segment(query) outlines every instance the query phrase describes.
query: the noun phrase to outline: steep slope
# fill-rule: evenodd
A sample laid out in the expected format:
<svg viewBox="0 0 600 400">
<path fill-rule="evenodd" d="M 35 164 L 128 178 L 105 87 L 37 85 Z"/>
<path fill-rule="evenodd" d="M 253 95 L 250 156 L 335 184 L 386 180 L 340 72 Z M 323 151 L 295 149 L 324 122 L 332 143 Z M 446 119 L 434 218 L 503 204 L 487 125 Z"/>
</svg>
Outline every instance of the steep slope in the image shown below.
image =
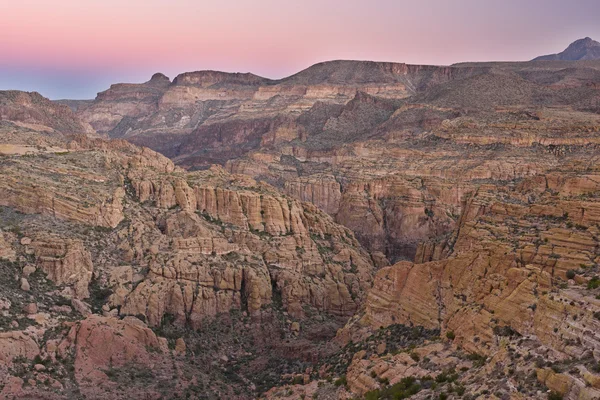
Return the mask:
<svg viewBox="0 0 600 400">
<path fill-rule="evenodd" d="M 223 163 L 229 159 L 239 157 L 261 146 L 262 139 L 276 136 L 285 141 L 302 137 L 295 121 L 318 102 L 333 106 L 341 106 L 352 100 L 358 92 L 385 98 L 404 98 L 428 87 L 459 77 L 483 73 L 479 68 L 460 68 L 410 65 L 394 63 L 351 61 L 333 61 L 315 65 L 293 76 L 275 81 L 249 74 L 237 74 L 212 71 L 200 71 L 181 74 L 169 84 L 166 78 L 154 79 L 143 84 L 118 84 L 99 94 L 95 101 L 77 109 L 77 114 L 99 132 L 107 133 L 112 137 L 122 137 L 134 143 L 149 146 L 188 167 L 202 167 L 212 163 Z"/>
<path fill-rule="evenodd" d="M 600 105 L 598 88 L 600 65 L 595 61 L 461 64 L 450 67 L 422 66 L 379 62 L 333 61 L 317 64 L 286 79 L 273 81 L 250 74 L 234 74 L 205 71 L 182 74 L 171 83 L 161 77 L 160 89 L 148 84 L 115 86 L 78 114 L 93 124 L 105 121 L 104 112 L 113 113 L 104 131 L 137 144 L 149 146 L 189 169 L 203 169 L 214 163 L 224 164 L 229 171 L 248 174 L 282 188 L 294 197 L 312 202 L 335 217 L 336 221 L 353 229 L 362 243 L 372 251 L 382 253 L 392 261 L 413 258 L 419 241 L 430 239 L 449 232 L 460 209 L 460 198 L 465 189 L 454 171 L 443 177 L 440 168 L 449 169 L 448 154 L 459 162 L 467 142 L 432 142 L 432 138 L 447 138 L 446 131 L 456 122 L 472 136 L 480 135 L 467 128 L 466 118 L 479 127 L 492 130 L 505 140 L 513 122 L 519 127 L 521 123 L 536 125 L 525 129 L 542 130 L 552 126 L 550 108 L 563 107 L 579 112 L 598 112 Z M 459 168 L 472 179 L 501 179 L 529 174 L 539 169 L 521 153 L 516 159 L 501 149 L 475 149 L 474 158 Z M 432 158 L 444 158 L 440 165 L 422 166 L 437 170 L 403 173 L 397 171 L 414 171 L 425 151 Z M 425 183 L 425 190 L 413 178 L 433 175 L 439 183 Z M 535 123 L 540 108 L 548 108 L 548 120 Z M 491 141 L 491 132 L 486 132 L 480 140 Z M 567 130 L 570 123 L 567 118 L 561 125 Z M 142 93 L 138 102 L 132 91 Z M 488 167 L 494 168 L 491 174 L 483 171 Z M 577 114 L 577 120 L 585 119 L 584 115 Z M 403 156 L 413 161 L 403 163 Z M 439 208 L 440 195 L 444 205 Z"/>
<path fill-rule="evenodd" d="M 0 267 L 5 278 L 0 286 L 0 373 L 2 398 L 157 398 L 175 395 L 185 397 L 202 393 L 211 397 L 252 398 L 277 383 L 285 370 L 331 349 L 326 343 L 358 308 L 371 284 L 375 268 L 368 253 L 359 245 L 350 230 L 334 223 L 332 218 L 314 206 L 283 195 L 268 185 L 258 183 L 248 177 L 231 175 L 219 167 L 190 173 L 175 166 L 170 160 L 153 151 L 122 141 L 63 134 L 52 137 L 57 147 L 34 147 L 17 141 L 24 128 L 13 124 L 0 126 L 0 143 L 7 141 L 27 148 L 27 152 L 7 150 L 0 158 Z M 29 130 L 26 139 L 47 134 Z"/>
<path fill-rule="evenodd" d="M 574 146 L 559 167 L 547 173 L 528 178 L 511 180 L 505 185 L 483 184 L 464 198 L 464 207 L 456 228 L 446 240 L 421 245 L 417 262 L 401 262 L 378 271 L 364 308 L 337 336 L 346 346 L 345 351 L 323 362 L 317 374 L 311 374 L 303 383 L 272 389 L 267 398 L 278 399 L 317 395 L 340 399 L 355 396 L 376 399 L 399 397 L 420 399 L 456 396 L 527 399 L 565 398 L 570 399 L 592 399 L 600 396 L 598 357 L 600 325 L 598 227 L 600 220 L 598 150 Z M 341 384 L 328 384 L 332 380 Z"/>
<path fill-rule="evenodd" d="M 210 365 L 212 360 L 198 357 L 204 341 L 212 335 L 220 368 L 231 367 L 242 381 L 257 373 L 249 398 L 272 387 L 264 396 L 271 398 L 413 398 L 418 399 L 451 397 L 516 399 L 543 398 L 593 399 L 600 395 L 598 344 L 598 221 L 600 102 L 598 61 L 463 64 L 450 67 L 418 67 L 399 64 L 339 62 L 319 64 L 286 80 L 268 81 L 255 76 L 202 72 L 187 74 L 178 84 L 165 82 L 159 91 L 144 86 L 141 95 L 155 111 L 147 116 L 142 111 L 111 134 L 151 145 L 194 172 L 184 172 L 158 155 L 120 141 L 96 142 L 91 148 L 80 139 L 72 149 L 110 148 L 108 165 L 118 165 L 121 178 L 105 178 L 103 163 L 93 164 L 107 186 L 93 191 L 74 190 L 73 198 L 88 199 L 94 215 L 117 215 L 120 210 L 132 220 L 117 223 L 107 255 L 111 265 L 122 264 L 113 277 L 106 274 L 111 293 L 104 312 L 139 317 L 174 346 L 180 336 L 193 345 L 194 361 Z M 51 187 L 52 163 L 74 175 L 83 161 L 72 157 L 66 166 L 42 151 L 35 158 L 23 157 L 11 171 L 19 183 L 4 180 L 24 193 L 31 191 L 27 171 L 47 171 L 43 187 Z M 60 217 L 70 210 L 75 221 L 90 217 L 60 195 L 72 181 L 48 196 L 13 197 L 13 203 Z M 81 276 L 89 276 L 89 266 L 80 249 L 92 242 L 38 245 L 39 256 L 82 261 Z M 274 358 L 247 357 L 235 341 L 249 344 L 231 330 L 250 330 L 254 343 L 251 352 L 268 351 Z M 207 321 L 219 321 L 228 309 L 233 316 L 222 340 L 214 339 L 227 323 L 207 333 Z M 115 108 L 139 104 L 123 87 L 110 102 Z M 86 283 L 55 273 L 76 295 Z M 24 255 L 15 238 L 4 239 L 11 244 L 1 254 Z M 355 313 L 333 343 L 328 340 L 344 318 Z M 31 354 L 36 350 L 22 339 L 22 353 Z M 200 337 L 179 328 L 184 326 L 200 328 Z M 106 99 L 89 106 L 110 109 Z M 221 386 L 216 396 L 234 396 Z M 101 293 L 90 279 L 90 295 Z M 121 203 L 115 191 L 120 188 L 126 192 Z M 58 198 L 53 204 L 31 199 Z M 79 343 L 75 331 L 66 342 Z M 221 377 L 210 382 L 232 382 Z M 225 168 L 207 165 L 219 161 Z"/>
<path fill-rule="evenodd" d="M 435 85 L 414 96 L 397 100 L 359 94 L 344 106 L 333 107 L 319 102 L 297 119 L 301 127 L 302 137 L 272 146 L 265 145 L 243 158 L 227 161 L 226 168 L 231 171 L 248 174 L 281 187 L 294 197 L 312 202 L 335 217 L 337 222 L 351 228 L 369 250 L 383 253 L 393 262 L 402 259 L 413 260 L 419 242 L 446 234 L 452 230 L 460 212 L 462 196 L 482 180 L 503 181 L 541 173 L 561 160 L 538 146 L 560 146 L 572 144 L 597 144 L 599 92 L 600 75 L 594 66 L 563 68 L 564 62 L 538 68 L 531 65 L 497 64 L 486 68 L 484 73 L 454 79 L 446 83 Z"/>
</svg>

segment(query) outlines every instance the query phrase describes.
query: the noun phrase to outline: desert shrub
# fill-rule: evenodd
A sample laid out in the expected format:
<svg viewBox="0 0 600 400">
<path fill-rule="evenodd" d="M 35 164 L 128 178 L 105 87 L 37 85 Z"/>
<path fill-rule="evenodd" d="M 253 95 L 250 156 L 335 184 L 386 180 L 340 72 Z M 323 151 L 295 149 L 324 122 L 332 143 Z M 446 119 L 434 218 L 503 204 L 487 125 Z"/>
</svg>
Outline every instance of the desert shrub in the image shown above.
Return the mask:
<svg viewBox="0 0 600 400">
<path fill-rule="evenodd" d="M 399 382 L 391 386 L 384 389 L 377 389 L 366 393 L 364 398 L 367 400 L 400 400 L 409 398 L 417 393 L 421 390 L 421 386 L 414 377 L 405 377 Z"/>
<path fill-rule="evenodd" d="M 345 375 L 343 375 L 334 382 L 334 385 L 337 386 L 346 386 L 347 384 L 347 380 Z"/>
<path fill-rule="evenodd" d="M 471 353 L 473 354 L 470 354 L 466 357 L 470 360 L 473 361 L 474 366 L 479 367 L 483 366 L 487 358 L 486 356 L 475 353 Z"/>
</svg>

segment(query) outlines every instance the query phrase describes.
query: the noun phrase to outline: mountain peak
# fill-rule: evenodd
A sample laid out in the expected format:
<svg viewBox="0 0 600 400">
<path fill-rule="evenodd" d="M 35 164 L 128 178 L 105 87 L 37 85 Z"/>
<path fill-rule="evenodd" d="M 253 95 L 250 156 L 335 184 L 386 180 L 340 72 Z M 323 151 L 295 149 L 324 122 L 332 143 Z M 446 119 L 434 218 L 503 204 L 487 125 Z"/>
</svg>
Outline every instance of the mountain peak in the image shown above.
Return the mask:
<svg viewBox="0 0 600 400">
<path fill-rule="evenodd" d="M 171 82 L 169 78 L 165 75 L 159 72 L 156 72 L 147 83 L 154 84 L 169 85 Z"/>
<path fill-rule="evenodd" d="M 567 47 L 564 51 L 560 53 L 542 56 L 536 58 L 532 61 L 549 60 L 563 60 L 567 61 L 588 60 L 596 60 L 600 59 L 600 43 L 588 37 L 585 38 L 576 40 Z"/>
</svg>

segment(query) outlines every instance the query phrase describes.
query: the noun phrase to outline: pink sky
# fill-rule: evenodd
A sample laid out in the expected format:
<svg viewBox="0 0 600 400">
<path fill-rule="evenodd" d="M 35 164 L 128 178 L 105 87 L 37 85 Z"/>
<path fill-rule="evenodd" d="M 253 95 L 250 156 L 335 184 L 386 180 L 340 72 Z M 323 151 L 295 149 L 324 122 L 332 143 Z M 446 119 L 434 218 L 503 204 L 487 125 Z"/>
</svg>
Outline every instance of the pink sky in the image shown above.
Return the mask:
<svg viewBox="0 0 600 400">
<path fill-rule="evenodd" d="M 374 0 L 305 0 L 301 1 L 245 0 L 196 1 L 188 0 L 5 0 L 0 3 L 2 26 L 0 33 L 0 89 L 17 88 L 28 89 L 36 81 L 49 88 L 40 92 L 51 97 L 92 97 L 108 83 L 129 80 L 145 81 L 153 72 L 162 71 L 172 78 L 179 72 L 205 69 L 250 72 L 273 78 L 286 76 L 317 62 L 334 59 L 367 59 L 426 64 L 445 64 L 474 60 L 528 60 L 538 55 L 560 51 L 573 40 L 587 35 L 600 40 L 600 2 L 593 0 L 566 1 L 546 0 L 432 0 L 428 1 Z M 86 87 L 69 88 L 79 81 Z M 73 78 L 61 86 L 60 80 Z"/>
</svg>

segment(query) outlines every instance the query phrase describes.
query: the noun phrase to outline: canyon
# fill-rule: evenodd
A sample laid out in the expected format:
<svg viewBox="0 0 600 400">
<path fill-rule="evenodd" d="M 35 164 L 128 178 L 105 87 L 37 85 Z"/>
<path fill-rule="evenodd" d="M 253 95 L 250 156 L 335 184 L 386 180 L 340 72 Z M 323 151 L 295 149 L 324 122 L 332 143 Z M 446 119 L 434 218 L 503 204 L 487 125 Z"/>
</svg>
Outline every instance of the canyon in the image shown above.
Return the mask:
<svg viewBox="0 0 600 400">
<path fill-rule="evenodd" d="M 317 64 L 288 78 L 273 80 L 250 74 L 203 71 L 183 73 L 171 80 L 159 72 L 143 84 L 115 84 L 91 101 L 50 101 L 36 93 L 0 92 L 0 267 L 5 278 L 0 281 L 0 398 L 101 398 L 429 399 L 600 399 L 600 61 L 580 56 L 577 61 L 547 60 L 426 66 L 364 61 L 334 61 Z"/>
</svg>

